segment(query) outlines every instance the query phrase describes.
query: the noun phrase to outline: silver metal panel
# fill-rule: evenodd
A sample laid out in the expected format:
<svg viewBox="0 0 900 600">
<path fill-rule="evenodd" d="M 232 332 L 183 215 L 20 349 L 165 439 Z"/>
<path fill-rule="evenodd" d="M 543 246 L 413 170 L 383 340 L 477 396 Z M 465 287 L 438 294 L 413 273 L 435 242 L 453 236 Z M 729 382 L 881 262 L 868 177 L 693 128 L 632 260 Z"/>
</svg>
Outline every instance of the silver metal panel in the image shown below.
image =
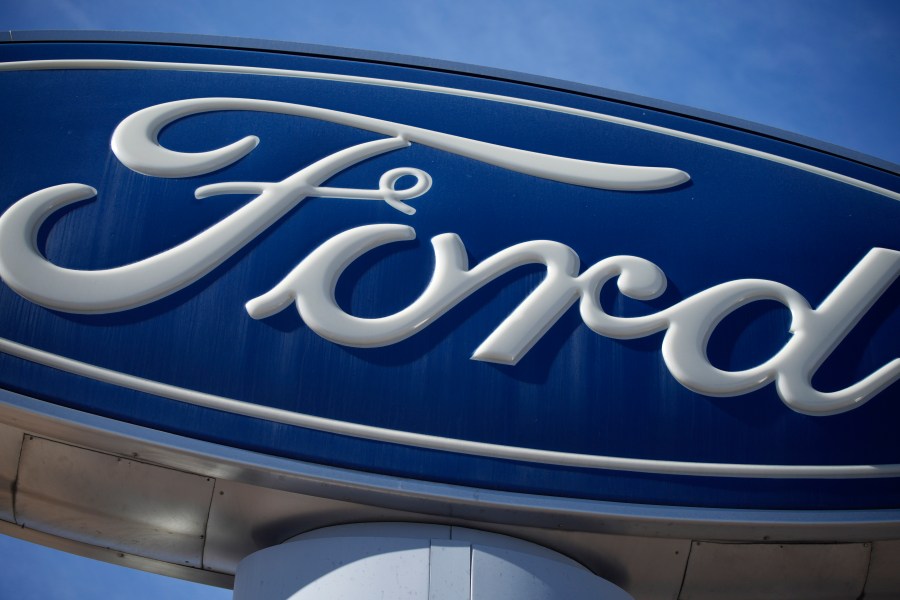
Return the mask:
<svg viewBox="0 0 900 600">
<path fill-rule="evenodd" d="M 612 535 L 557 530 L 488 525 L 482 528 L 491 531 L 521 538 L 555 550 L 568 556 L 590 569 L 595 574 L 625 589 L 636 598 L 642 600 L 676 600 L 681 586 L 691 548 L 691 539 L 652 538 Z"/>
<path fill-rule="evenodd" d="M 428 523 L 398 522 L 364 522 L 332 527 L 320 528 L 293 538 L 288 541 L 295 541 L 319 539 L 354 538 L 378 538 L 401 539 L 428 540 L 429 545 L 432 539 L 451 539 L 451 526 Z"/>
<path fill-rule="evenodd" d="M 726 597 L 730 600 L 756 599 L 777 600 L 856 600 L 861 596 L 865 584 L 870 552 L 870 544 L 729 544 L 702 542 L 693 542 L 680 600 L 716 600 Z"/>
<path fill-rule="evenodd" d="M 227 582 L 242 558 L 299 534 L 336 524 L 403 522 L 481 529 L 530 541 L 564 554 L 641 600 L 671 600 L 678 597 L 691 552 L 691 538 L 766 543 L 755 546 L 761 557 L 746 588 L 784 580 L 783 564 L 791 564 L 778 542 L 853 541 L 864 547 L 866 541 L 900 539 L 900 511 L 791 512 L 783 511 L 712 511 L 581 501 L 478 490 L 348 471 L 222 447 L 88 415 L 5 392 L 0 403 L 0 423 L 18 432 L 56 440 L 28 440 L 21 462 L 29 468 L 22 470 L 16 499 L 19 521 L 57 536 L 12 526 L 8 534 L 27 539 L 43 535 L 48 545 L 115 562 L 128 559 L 130 566 L 201 581 Z M 154 561 L 133 556 L 148 552 L 117 542 L 115 555 L 104 549 L 107 534 L 162 541 L 152 514 L 164 520 L 178 514 L 187 504 L 195 517 L 192 527 L 166 548 L 152 548 Z M 884 550 L 874 555 L 869 588 L 887 599 L 896 588 L 896 541 L 878 545 Z M 112 518 L 111 501 L 145 503 L 145 514 L 128 513 L 126 519 Z M 199 566 L 203 516 L 208 512 L 209 523 L 201 570 L 183 565 Z M 847 578 L 843 574 L 852 562 L 845 561 L 840 569 L 828 567 L 828 575 L 852 580 L 864 569 Z M 694 563 L 686 591 L 690 593 L 698 581 L 700 563 Z M 712 569 L 738 576 L 734 565 L 713 563 Z M 802 582 L 809 574 L 798 568 L 789 577 Z M 173 478 L 164 490 L 160 485 L 162 473 Z M 92 496 L 91 488 L 104 490 L 100 500 Z M 85 457 L 101 466 L 86 469 Z M 715 544 L 727 553 L 735 544 Z M 55 464 L 41 448 L 53 449 Z M 120 469 L 133 479 L 122 480 L 115 469 Z M 82 465 L 76 469 L 65 465 L 74 461 Z M 97 526 L 90 530 L 83 516 Z"/>
<path fill-rule="evenodd" d="M 13 523 L 0 521 L 0 534 L 6 535 L 73 554 L 126 567 L 222 588 L 233 588 L 233 576 L 201 570 L 197 568 L 156 560 L 90 544 L 87 544 L 22 527 Z"/>
<path fill-rule="evenodd" d="M 631 600 L 632 596 L 573 562 L 563 559 L 556 559 L 541 552 L 534 553 L 519 551 L 509 548 L 472 543 L 472 600 L 548 600 L 552 598 L 564 598 L 568 600 Z"/>
<path fill-rule="evenodd" d="M 178 564 L 199 567 L 202 563 L 202 552 L 208 511 L 213 489 L 213 479 L 96 452 L 26 435 L 22 450 L 16 496 L 16 519 L 20 525 L 90 544 L 105 546 L 128 553 Z"/>
<path fill-rule="evenodd" d="M 429 570 L 429 547 L 427 539 L 393 537 L 353 536 L 349 534 L 345 537 L 314 537 L 310 539 L 301 539 L 255 553 L 242 561 L 235 582 L 234 599 L 239 600 L 317 600 L 324 599 L 349 600 L 366 597 L 391 599 L 428 600 Z M 361 589 L 372 596 L 361 594 Z"/>
<path fill-rule="evenodd" d="M 432 539 L 430 549 L 429 574 L 429 600 L 471 600 L 470 593 L 471 561 L 471 543 L 444 539 Z"/>
<path fill-rule="evenodd" d="M 895 600 L 900 599 L 900 540 L 886 542 L 876 542 L 872 544 L 868 577 L 866 582 L 864 598 L 868 600 Z"/>
<path fill-rule="evenodd" d="M 239 561 L 251 553 L 283 542 L 292 537 L 319 528 L 349 523 L 412 521 L 423 516 L 397 511 L 271 489 L 232 481 L 217 480 L 209 514 L 208 531 L 204 555 L 204 569 L 233 574 Z"/>
<path fill-rule="evenodd" d="M 254 553 L 241 562 L 235 581 L 235 599 L 274 600 L 310 598 L 420 598 L 424 600 L 548 600 L 562 598 L 574 600 L 631 600 L 626 592 L 593 574 L 575 561 L 544 548 L 521 540 L 464 528 L 404 523 L 365 523 L 320 529 L 294 538 L 289 542 Z"/>
<path fill-rule="evenodd" d="M 345 470 L 270 456 L 168 434 L 80 412 L 1 390 L 0 421 L 16 426 L 28 432 L 109 453 L 134 456 L 140 460 L 206 476 L 251 484 L 256 486 L 416 513 L 440 522 L 450 518 L 480 523 L 508 524 L 630 536 L 766 542 L 775 541 L 861 541 L 900 539 L 900 509 L 857 511 L 780 511 L 716 509 L 643 505 L 549 497 L 468 488 Z"/>
<path fill-rule="evenodd" d="M 14 522 L 14 488 L 18 470 L 18 466 L 23 437 L 23 433 L 20 429 L 0 424 L 0 520 Z"/>
<path fill-rule="evenodd" d="M 204 569 L 233 574 L 239 561 L 245 556 L 310 530 L 342 524 L 398 522 L 445 523 L 500 533 L 541 545 L 568 556 L 586 567 L 599 576 L 627 589 L 638 598 L 649 600 L 672 600 L 677 597 L 690 549 L 690 540 L 631 537 L 482 523 L 464 519 L 436 519 L 420 513 L 396 511 L 363 505 L 296 494 L 218 479 L 210 513 L 207 542 L 204 557 Z M 472 537 L 471 529 L 465 535 Z"/>
</svg>

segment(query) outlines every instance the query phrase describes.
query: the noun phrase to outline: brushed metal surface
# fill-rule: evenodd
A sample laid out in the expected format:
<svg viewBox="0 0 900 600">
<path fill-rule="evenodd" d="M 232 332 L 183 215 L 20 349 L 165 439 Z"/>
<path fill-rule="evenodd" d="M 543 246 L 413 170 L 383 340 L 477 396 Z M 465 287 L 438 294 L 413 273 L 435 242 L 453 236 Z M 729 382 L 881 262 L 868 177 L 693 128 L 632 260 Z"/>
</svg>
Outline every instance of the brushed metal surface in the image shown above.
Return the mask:
<svg viewBox="0 0 900 600">
<path fill-rule="evenodd" d="M 900 596 L 900 540 L 873 542 L 871 549 L 871 555 L 864 596 L 865 600 L 897 600 Z"/>
<path fill-rule="evenodd" d="M 596 575 L 577 562 L 541 546 L 525 543 L 515 538 L 499 538 L 494 534 L 460 528 L 453 528 L 453 538 L 471 541 L 471 568 L 472 600 L 542 600 L 552 598 L 624 600 L 634 598 L 628 591 Z"/>
<path fill-rule="evenodd" d="M 235 581 L 235 599 L 318 598 L 416 598 L 436 600 L 549 600 L 553 598 L 625 600 L 632 597 L 616 586 L 594 575 L 582 565 L 546 548 L 522 540 L 466 528 L 404 523 L 368 523 L 325 528 L 293 538 L 287 543 L 254 553 L 241 562 Z"/>
<path fill-rule="evenodd" d="M 32 434 L 213 478 L 244 483 L 260 487 L 414 513 L 441 522 L 450 518 L 495 525 L 516 525 L 628 536 L 756 542 L 870 541 L 900 539 L 900 509 L 849 511 L 734 510 L 693 507 L 661 506 L 582 500 L 476 489 L 389 476 L 369 474 L 244 451 L 152 430 L 61 407 L 0 389 L 0 420 Z"/>
<path fill-rule="evenodd" d="M 14 490 L 18 469 L 19 460 L 23 437 L 23 432 L 16 428 L 0 424 L 0 520 L 14 522 Z"/>
<path fill-rule="evenodd" d="M 242 562 L 235 581 L 235 598 L 241 600 L 268 600 L 285 599 L 310 600 L 322 598 L 362 598 L 361 589 L 371 593 L 373 598 L 403 598 L 413 600 L 428 600 L 429 574 L 429 540 L 409 537 L 324 537 L 294 542 L 263 550 L 248 557 Z"/>
<path fill-rule="evenodd" d="M 869 564 L 870 544 L 726 544 L 694 541 L 679 600 L 699 600 L 727 598 L 736 600 L 764 598 L 768 600 L 857 600 L 862 594 Z"/>
<path fill-rule="evenodd" d="M 213 479 L 80 448 L 27 435 L 23 445 L 16 494 L 16 522 L 23 526 L 90 544 L 109 547 L 128 553 L 173 563 L 201 567 L 206 524 L 213 487 Z"/>
<path fill-rule="evenodd" d="M 642 600 L 676 600 L 682 582 L 691 548 L 691 539 L 661 538 L 615 535 L 546 529 L 499 526 L 485 526 L 485 530 L 525 539 L 534 543 L 554 549 L 583 564 L 599 576 L 625 589 L 636 598 Z"/>
<path fill-rule="evenodd" d="M 449 540 L 431 539 L 429 573 L 429 600 L 471 600 L 471 588 L 470 584 L 471 574 L 471 547 L 469 543 L 455 540 Z"/>
<path fill-rule="evenodd" d="M 233 587 L 233 575 L 217 573 L 185 565 L 166 562 L 81 542 L 31 529 L 10 522 L 0 521 L 0 534 L 16 538 L 72 554 L 126 567 L 212 586 L 229 589 Z"/>
<path fill-rule="evenodd" d="M 691 540 L 610 535 L 532 527 L 478 523 L 463 518 L 435 518 L 409 511 L 398 511 L 270 489 L 231 481 L 218 480 L 211 508 L 204 557 L 204 569 L 233 574 L 239 561 L 247 555 L 313 529 L 343 524 L 388 522 L 441 523 L 472 527 L 529 541 L 559 552 L 579 562 L 601 577 L 629 590 L 635 597 L 645 600 L 674 600 L 680 587 L 690 549 Z"/>
<path fill-rule="evenodd" d="M 233 574 L 239 561 L 256 551 L 284 542 L 290 538 L 319 528 L 350 523 L 424 520 L 422 515 L 283 491 L 226 480 L 217 480 L 210 510 L 204 554 L 204 569 Z"/>
<path fill-rule="evenodd" d="M 0 521 L 0 532 L 79 554 L 150 571 L 228 587 L 240 560 L 252 553 L 331 525 L 393 522 L 426 523 L 438 528 L 456 526 L 503 534 L 540 545 L 567 556 L 641 600 L 671 600 L 675 598 L 734 597 L 858 597 L 869 569 L 867 598 L 897 598 L 900 551 L 897 511 L 817 512 L 716 511 L 592 503 L 431 484 L 398 478 L 373 476 L 228 449 L 104 419 L 17 396 L 15 402 L 0 402 L 3 440 L 26 440 L 17 474 L 10 470 L 12 452 L 7 452 L 7 479 L 19 477 L 13 490 L 19 525 Z M 187 526 L 171 535 L 162 533 L 160 524 L 179 519 Z M 743 544 L 692 542 L 707 536 L 716 542 L 751 542 Z"/>
</svg>

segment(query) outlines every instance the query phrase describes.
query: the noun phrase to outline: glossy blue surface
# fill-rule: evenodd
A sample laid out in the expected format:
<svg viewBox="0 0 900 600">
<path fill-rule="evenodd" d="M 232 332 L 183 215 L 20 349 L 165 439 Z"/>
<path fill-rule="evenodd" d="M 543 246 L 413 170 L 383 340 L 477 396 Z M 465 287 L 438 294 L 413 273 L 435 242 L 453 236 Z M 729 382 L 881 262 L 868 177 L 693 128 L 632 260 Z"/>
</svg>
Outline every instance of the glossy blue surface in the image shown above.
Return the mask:
<svg viewBox="0 0 900 600">
<path fill-rule="evenodd" d="M 392 347 L 357 350 L 330 343 L 309 331 L 292 308 L 261 322 L 250 319 L 242 305 L 270 288 L 322 241 L 353 226 L 396 222 L 416 227 L 417 241 L 386 246 L 351 265 L 337 288 L 341 306 L 359 316 L 385 316 L 405 306 L 421 292 L 433 269 L 430 237 L 451 231 L 463 238 L 472 265 L 518 242 L 545 238 L 572 246 L 586 267 L 608 256 L 630 254 L 651 260 L 665 271 L 670 285 L 664 296 L 645 305 L 604 291 L 604 306 L 623 316 L 653 312 L 726 280 L 766 278 L 792 286 L 815 307 L 872 247 L 900 249 L 900 206 L 897 201 L 790 167 L 668 136 L 523 107 L 405 90 L 308 80 L 160 71 L 0 72 L 0 115 L 5 130 L 0 163 L 0 211 L 37 189 L 63 183 L 84 183 L 99 189 L 98 199 L 71 207 L 44 227 L 38 243 L 51 261 L 71 268 L 96 269 L 127 264 L 171 247 L 210 226 L 248 201 L 246 197 L 193 198 L 197 186 L 222 181 L 277 181 L 330 153 L 379 135 L 311 119 L 252 113 L 218 113 L 184 119 L 161 134 L 165 146 L 186 151 L 211 149 L 253 133 L 263 141 L 249 156 L 220 172 L 183 180 L 151 178 L 128 170 L 109 150 L 109 137 L 120 120 L 143 107 L 180 98 L 215 96 L 253 97 L 314 105 L 390 120 L 519 148 L 603 162 L 674 167 L 691 173 L 691 182 L 669 191 L 632 193 L 595 190 L 542 180 L 417 145 L 378 157 L 334 177 L 328 186 L 373 188 L 384 171 L 401 166 L 423 168 L 435 179 L 431 191 L 413 203 L 418 214 L 406 217 L 382 203 L 310 198 L 202 280 L 159 302 L 114 315 L 72 315 L 37 307 L 0 284 L 0 337 L 107 368 L 213 394 L 339 420 L 447 437 L 575 453 L 698 462 L 819 465 L 900 463 L 896 429 L 900 414 L 900 389 L 896 384 L 859 409 L 831 417 L 809 417 L 788 410 L 771 385 L 744 397 L 712 398 L 692 393 L 669 376 L 660 355 L 661 334 L 623 343 L 590 332 L 572 308 L 514 368 L 471 361 L 469 355 L 542 279 L 541 269 L 525 267 L 483 288 L 421 333 Z M 669 476 L 558 467 L 467 456 L 360 440 L 223 413 L 109 386 L 0 354 L 0 386 L 63 405 L 205 440 L 309 461 L 429 480 L 542 494 L 659 504 L 768 508 L 883 508 L 900 506 L 898 480 L 762 480 Z M 900 191 L 900 177 L 887 171 L 771 138 L 666 112 L 541 87 L 420 69 L 344 60 L 231 50 L 132 44 L 33 44 L 0 45 L 0 61 L 52 58 L 113 58 L 255 65 L 361 75 L 458 87 L 538 100 L 648 122 L 759 149 Z M 898 356 L 900 285 L 895 283 L 825 363 L 813 383 L 823 391 L 843 388 Z M 725 320 L 710 342 L 710 359 L 722 369 L 746 369 L 769 356 L 787 340 L 788 314 L 776 304 L 755 303 Z"/>
</svg>

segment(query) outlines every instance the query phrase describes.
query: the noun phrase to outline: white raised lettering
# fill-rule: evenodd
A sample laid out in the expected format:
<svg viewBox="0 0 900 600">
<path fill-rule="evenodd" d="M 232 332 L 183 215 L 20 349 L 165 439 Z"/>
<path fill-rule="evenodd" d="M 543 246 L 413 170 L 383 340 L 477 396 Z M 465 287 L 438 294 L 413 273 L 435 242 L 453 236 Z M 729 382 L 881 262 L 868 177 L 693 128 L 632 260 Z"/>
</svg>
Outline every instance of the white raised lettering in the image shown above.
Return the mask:
<svg viewBox="0 0 900 600">
<path fill-rule="evenodd" d="M 576 301 L 584 324 L 600 335 L 625 340 L 665 331 L 661 355 L 674 378 L 693 391 L 710 396 L 740 396 L 774 382 L 781 399 L 794 410 L 811 415 L 837 414 L 857 407 L 900 378 L 900 359 L 895 359 L 843 391 L 819 392 L 810 383 L 817 369 L 900 274 L 900 252 L 874 247 L 815 310 L 794 289 L 774 281 L 746 279 L 721 283 L 652 315 L 630 318 L 608 315 L 598 301 L 603 286 L 614 278 L 622 294 L 642 301 L 658 297 L 666 289 L 666 277 L 655 264 L 635 256 L 614 256 L 600 261 L 581 273 L 578 255 L 566 245 L 548 240 L 528 241 L 500 251 L 470 269 L 464 243 L 452 232 L 432 238 L 435 268 L 426 290 L 405 309 L 386 317 L 367 319 L 348 314 L 335 303 L 334 290 L 342 271 L 361 255 L 381 245 L 415 238 L 415 229 L 404 225 L 385 224 L 357 227 L 334 236 L 310 253 L 271 291 L 246 303 L 250 316 L 263 319 L 294 303 L 304 321 L 315 333 L 338 344 L 360 347 L 388 346 L 416 334 L 475 291 L 509 271 L 529 263 L 546 266 L 545 279 L 497 327 L 473 353 L 473 360 L 515 365 Z M 366 190 L 324 187 L 326 180 L 361 161 L 417 143 L 532 176 L 593 188 L 634 191 L 667 189 L 690 179 L 678 169 L 606 164 L 522 150 L 354 114 L 289 103 L 239 98 L 200 98 L 165 103 L 140 110 L 124 120 L 113 134 L 112 149 L 123 163 L 137 172 L 160 177 L 188 177 L 209 173 L 238 161 L 260 143 L 254 135 L 208 152 L 180 153 L 160 146 L 157 135 L 166 126 L 187 116 L 213 111 L 248 110 L 319 119 L 371 131 L 388 137 L 356 145 L 325 157 L 278 182 L 223 182 L 197 188 L 197 199 L 226 194 L 253 194 L 256 198 L 205 231 L 161 253 L 122 267 L 92 271 L 63 268 L 48 261 L 35 246 L 38 230 L 50 215 L 70 204 L 92 198 L 97 192 L 90 186 L 73 183 L 46 188 L 21 199 L 0 216 L 0 278 L 20 295 L 42 306 L 71 313 L 112 313 L 154 302 L 197 281 L 309 197 L 383 201 L 407 215 L 416 211 L 405 202 L 425 194 L 433 184 L 428 172 L 407 167 L 385 171 L 376 188 Z M 722 319 L 745 304 L 760 300 L 776 300 L 792 311 L 791 337 L 775 354 L 753 368 L 727 372 L 712 366 L 707 357 L 707 342 Z M 397 182 L 407 175 L 417 180 L 410 188 L 398 189 Z"/>
<path fill-rule="evenodd" d="M 664 330 L 662 356 L 673 377 L 691 390 L 710 396 L 744 395 L 775 381 L 782 400 L 795 411 L 812 415 L 839 414 L 860 405 L 900 378 L 900 359 L 896 359 L 844 390 L 821 393 L 810 385 L 817 368 L 900 274 L 900 252 L 879 248 L 871 250 L 815 311 L 796 290 L 774 281 L 751 279 L 726 282 L 701 292 L 655 314 L 630 318 L 610 316 L 599 303 L 600 289 L 614 277 L 622 294 L 644 301 L 658 297 L 666 288 L 665 274 L 651 262 L 632 256 L 615 256 L 600 261 L 578 276 L 579 259 L 571 248 L 550 240 L 526 242 L 503 250 L 470 269 L 464 244 L 455 234 L 444 234 L 431 239 L 436 259 L 433 275 L 424 292 L 407 308 L 383 318 L 362 318 L 347 313 L 334 301 L 335 287 L 342 272 L 357 258 L 380 245 L 415 238 L 415 231 L 408 226 L 385 224 L 358 227 L 338 234 L 318 247 L 270 291 L 246 304 L 252 318 L 266 318 L 294 302 L 302 319 L 317 334 L 339 344 L 356 347 L 387 347 L 419 332 L 472 293 L 508 271 L 527 264 L 545 264 L 548 270 L 544 279 L 474 352 L 472 359 L 503 364 L 516 364 L 573 303 L 580 300 L 580 313 L 585 323 L 598 334 L 617 339 L 639 338 Z M 742 371 L 724 371 L 712 365 L 707 356 L 707 342 L 721 319 L 742 306 L 760 300 L 776 300 L 792 311 L 791 339 L 764 363 Z"/>
</svg>

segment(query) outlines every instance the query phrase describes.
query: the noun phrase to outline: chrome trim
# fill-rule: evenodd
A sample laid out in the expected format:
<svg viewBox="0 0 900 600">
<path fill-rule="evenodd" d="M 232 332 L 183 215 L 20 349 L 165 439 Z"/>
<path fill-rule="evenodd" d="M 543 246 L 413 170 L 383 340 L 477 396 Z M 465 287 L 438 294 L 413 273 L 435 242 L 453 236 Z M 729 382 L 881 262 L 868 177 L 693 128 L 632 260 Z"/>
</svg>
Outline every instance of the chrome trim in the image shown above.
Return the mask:
<svg viewBox="0 0 900 600">
<path fill-rule="evenodd" d="M 900 464 L 864 465 L 768 465 L 688 462 L 591 455 L 509 446 L 422 434 L 329 419 L 210 394 L 159 382 L 96 366 L 0 338 L 0 351 L 19 358 L 98 381 L 194 405 L 265 420 L 366 439 L 479 456 L 585 468 L 682 475 L 755 478 L 832 479 L 887 478 L 900 476 Z"/>
<path fill-rule="evenodd" d="M 719 140 L 638 121 L 590 111 L 520 98 L 456 88 L 385 79 L 304 71 L 231 65 L 103 59 L 55 59 L 50 60 L 16 61 L 0 63 L 0 71 L 37 70 L 161 70 L 226 73 L 244 75 L 273 76 L 324 80 L 366 85 L 389 87 L 499 102 L 587 118 L 643 130 L 715 147 L 777 163 L 824 177 L 900 201 L 900 193 L 831 171 L 788 158 Z"/>
<path fill-rule="evenodd" d="M 515 525 L 530 527 L 548 527 L 576 531 L 652 537 L 744 541 L 864 541 L 900 539 L 900 509 L 807 511 L 671 507 L 546 496 L 464 487 L 337 468 L 271 456 L 170 434 L 62 407 L 0 389 L 0 421 L 42 437 L 213 478 L 244 483 L 265 488 L 414 513 L 424 520 L 449 519 L 476 528 L 481 524 Z"/>
</svg>

